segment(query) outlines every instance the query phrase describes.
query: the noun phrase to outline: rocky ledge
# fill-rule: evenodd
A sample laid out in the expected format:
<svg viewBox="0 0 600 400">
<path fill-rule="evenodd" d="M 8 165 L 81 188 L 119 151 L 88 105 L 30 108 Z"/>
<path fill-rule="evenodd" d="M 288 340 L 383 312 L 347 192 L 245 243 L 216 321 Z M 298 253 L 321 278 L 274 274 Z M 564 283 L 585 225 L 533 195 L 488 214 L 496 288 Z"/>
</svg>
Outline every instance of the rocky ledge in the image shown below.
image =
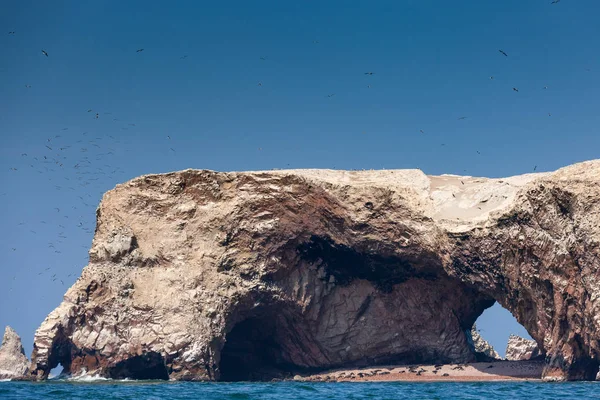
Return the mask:
<svg viewBox="0 0 600 400">
<path fill-rule="evenodd" d="M 19 379 L 25 377 L 28 371 L 29 361 L 25 355 L 21 340 L 17 334 L 11 327 L 6 326 L 0 350 L 0 380 L 9 379 Z"/>
<path fill-rule="evenodd" d="M 531 360 L 537 358 L 541 356 L 537 343 L 535 341 L 526 339 L 516 335 L 510 335 L 507 345 L 506 350 L 506 360 L 515 361 L 524 361 Z"/>
<path fill-rule="evenodd" d="M 42 323 L 35 335 L 30 376 L 43 380 L 58 363 L 74 375 L 83 371 L 113 378 L 199 380 L 265 379 L 337 368 L 349 368 L 396 363 L 467 363 L 477 359 L 469 333 L 477 317 L 497 300 L 526 328 L 545 355 L 544 379 L 593 380 L 599 368 L 600 342 L 600 161 L 589 161 L 551 172 L 497 179 L 454 176 L 427 176 L 418 170 L 354 171 L 308 170 L 226 173 L 192 170 L 136 178 L 106 193 L 97 211 L 97 224 L 88 264 L 75 284 L 65 293 L 64 300 Z"/>
</svg>

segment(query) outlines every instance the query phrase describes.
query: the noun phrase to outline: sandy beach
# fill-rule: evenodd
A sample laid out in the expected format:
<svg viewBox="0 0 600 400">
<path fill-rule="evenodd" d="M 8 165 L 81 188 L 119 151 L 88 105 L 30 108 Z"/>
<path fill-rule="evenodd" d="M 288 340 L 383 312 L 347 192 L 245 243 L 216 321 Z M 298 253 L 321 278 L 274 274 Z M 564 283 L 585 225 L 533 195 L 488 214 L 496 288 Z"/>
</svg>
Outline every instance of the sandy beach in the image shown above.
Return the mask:
<svg viewBox="0 0 600 400">
<path fill-rule="evenodd" d="M 311 381 L 335 381 L 339 382 L 350 381 L 355 382 L 378 381 L 495 381 L 518 380 L 540 380 L 543 367 L 543 361 L 497 361 L 495 362 L 483 362 L 466 364 L 424 365 L 383 366 L 370 368 L 336 370 L 302 377 L 296 376 L 294 380 Z"/>
</svg>

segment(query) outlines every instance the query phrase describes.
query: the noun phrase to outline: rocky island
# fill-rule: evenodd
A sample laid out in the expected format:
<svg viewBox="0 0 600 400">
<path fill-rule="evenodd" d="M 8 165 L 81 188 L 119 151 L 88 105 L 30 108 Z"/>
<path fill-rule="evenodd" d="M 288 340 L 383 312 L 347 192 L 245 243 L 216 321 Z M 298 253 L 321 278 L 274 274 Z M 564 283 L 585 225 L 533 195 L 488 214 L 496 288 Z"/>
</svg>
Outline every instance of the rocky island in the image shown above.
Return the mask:
<svg viewBox="0 0 600 400">
<path fill-rule="evenodd" d="M 428 176 L 418 170 L 351 171 L 295 170 L 223 173 L 197 169 L 141 177 L 119 185 L 105 194 L 97 210 L 97 224 L 88 264 L 57 308 L 49 314 L 36 332 L 29 377 L 43 380 L 59 363 L 72 375 L 84 372 L 112 378 L 198 380 L 256 380 L 315 373 L 336 368 L 355 368 L 400 363 L 466 363 L 478 360 L 470 330 L 478 317 L 496 301 L 511 312 L 534 339 L 543 357 L 544 380 L 592 380 L 599 370 L 600 347 L 600 161 L 589 161 L 551 172 L 495 179 L 448 175 Z"/>
<path fill-rule="evenodd" d="M 0 349 L 0 380 L 20 378 L 27 374 L 28 371 L 29 361 L 25 355 L 21 340 L 17 334 L 11 327 L 6 326 Z"/>
</svg>

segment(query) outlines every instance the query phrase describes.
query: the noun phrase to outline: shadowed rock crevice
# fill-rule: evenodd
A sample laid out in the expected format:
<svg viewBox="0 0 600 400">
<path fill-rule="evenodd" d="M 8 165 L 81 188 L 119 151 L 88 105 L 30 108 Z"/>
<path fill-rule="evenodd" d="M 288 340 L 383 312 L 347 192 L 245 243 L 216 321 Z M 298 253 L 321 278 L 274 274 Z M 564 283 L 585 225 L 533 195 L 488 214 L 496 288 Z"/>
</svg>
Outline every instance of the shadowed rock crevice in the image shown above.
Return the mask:
<svg viewBox="0 0 600 400">
<path fill-rule="evenodd" d="M 150 352 L 142 355 L 132 357 L 119 362 L 115 366 L 108 368 L 108 376 L 113 379 L 123 379 L 148 380 L 169 380 L 169 373 L 165 364 L 165 359 L 158 353 L 154 352 Z"/>
<path fill-rule="evenodd" d="M 393 286 L 412 278 L 419 278 L 431 280 L 435 279 L 440 273 L 444 273 L 442 267 L 441 262 L 432 255 L 421 255 L 412 262 L 407 259 L 396 256 L 387 256 L 379 254 L 374 249 L 368 253 L 360 251 L 354 248 L 336 243 L 330 238 L 313 235 L 308 242 L 299 245 L 297 249 L 303 259 L 310 263 L 322 262 L 326 272 L 325 280 L 329 280 L 332 275 L 339 285 L 347 285 L 357 279 L 363 279 L 371 282 L 380 290 L 387 293 L 391 292 Z M 416 269 L 413 264 L 420 263 L 420 268 Z"/>
</svg>

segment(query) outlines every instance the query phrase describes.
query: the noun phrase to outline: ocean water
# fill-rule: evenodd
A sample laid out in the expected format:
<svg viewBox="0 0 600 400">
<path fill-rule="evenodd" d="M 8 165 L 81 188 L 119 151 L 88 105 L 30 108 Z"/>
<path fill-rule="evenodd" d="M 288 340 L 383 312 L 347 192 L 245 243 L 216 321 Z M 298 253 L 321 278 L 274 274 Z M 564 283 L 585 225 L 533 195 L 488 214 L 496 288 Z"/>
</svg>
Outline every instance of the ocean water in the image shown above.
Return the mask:
<svg viewBox="0 0 600 400">
<path fill-rule="evenodd" d="M 201 383 L 118 381 L 75 382 L 71 381 L 50 381 L 40 383 L 18 382 L 0 382 L 0 399 L 89 399 L 100 400 L 105 399 L 136 400 L 191 399 L 207 400 L 246 399 L 281 399 L 300 400 L 335 399 L 483 399 L 487 400 L 500 399 L 600 399 L 600 384 L 595 382 L 556 383 L 508 382 L 476 382 L 472 383 L 456 382 L 431 382 L 409 383 L 405 382 L 367 383 L 308 383 L 290 382 L 268 383 Z"/>
</svg>

